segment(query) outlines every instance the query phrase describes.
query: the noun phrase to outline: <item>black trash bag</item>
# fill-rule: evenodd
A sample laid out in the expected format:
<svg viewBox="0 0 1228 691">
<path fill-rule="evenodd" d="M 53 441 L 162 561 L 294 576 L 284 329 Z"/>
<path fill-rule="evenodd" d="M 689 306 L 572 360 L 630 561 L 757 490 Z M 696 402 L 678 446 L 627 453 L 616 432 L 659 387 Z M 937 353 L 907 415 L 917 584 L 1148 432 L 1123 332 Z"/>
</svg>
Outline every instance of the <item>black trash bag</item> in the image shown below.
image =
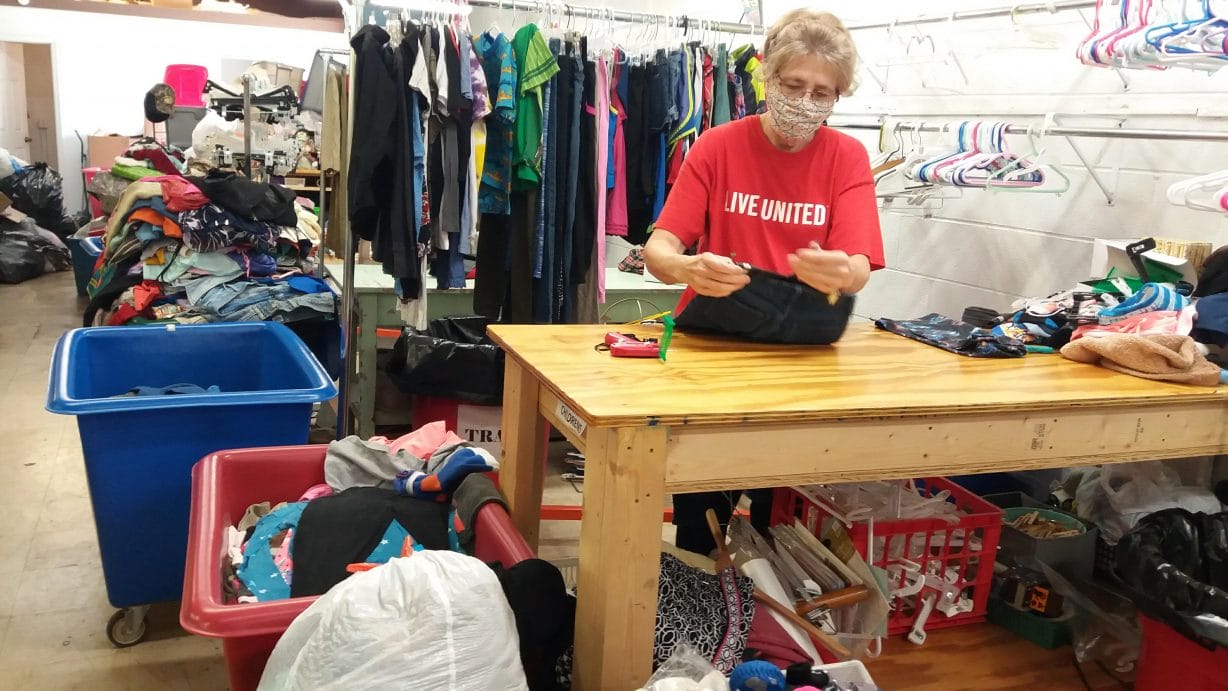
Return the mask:
<svg viewBox="0 0 1228 691">
<path fill-rule="evenodd" d="M 1190 638 L 1207 640 L 1222 645 L 1228 645 L 1228 513 L 1204 514 L 1174 508 L 1157 512 L 1144 518 L 1119 541 L 1116 549 L 1118 573 L 1143 613 L 1167 624 Z"/>
<path fill-rule="evenodd" d="M 42 275 L 45 263 L 41 252 L 36 249 L 28 242 L 8 236 L 0 236 L 0 283 L 16 284 Z"/>
<path fill-rule="evenodd" d="M 0 181 L 0 191 L 10 197 L 15 208 L 32 217 L 39 226 L 49 229 L 61 237 L 66 237 L 75 233 L 79 226 L 75 219 L 67 214 L 64 207 L 62 179 L 59 173 L 52 169 L 45 163 L 36 163 L 11 176 Z"/>
<path fill-rule="evenodd" d="M 27 218 L 18 224 L 7 219 L 0 219 L 0 283 L 19 283 L 39 276 L 48 271 L 61 271 L 71 267 L 71 258 L 66 246 L 54 242 L 52 238 L 44 237 L 31 219 Z"/>
<path fill-rule="evenodd" d="M 502 401 L 504 368 L 504 352 L 486 336 L 487 319 L 479 316 L 456 316 L 433 319 L 424 333 L 407 326 L 396 342 L 388 369 L 389 377 L 405 393 L 446 398 L 479 405 L 500 405 Z"/>
</svg>

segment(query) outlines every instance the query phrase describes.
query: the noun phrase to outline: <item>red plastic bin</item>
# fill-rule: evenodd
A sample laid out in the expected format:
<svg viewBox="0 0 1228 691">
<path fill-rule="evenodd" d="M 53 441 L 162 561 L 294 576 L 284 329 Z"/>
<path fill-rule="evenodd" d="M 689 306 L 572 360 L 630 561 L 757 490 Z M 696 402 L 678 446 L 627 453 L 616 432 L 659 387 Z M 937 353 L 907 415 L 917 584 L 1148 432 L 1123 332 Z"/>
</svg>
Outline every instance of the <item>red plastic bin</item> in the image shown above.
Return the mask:
<svg viewBox="0 0 1228 691">
<path fill-rule="evenodd" d="M 324 482 L 324 462 L 327 445 L 228 450 L 207 456 L 195 465 L 192 472 L 192 501 L 180 623 L 185 630 L 198 635 L 221 638 L 231 691 L 256 689 L 271 651 L 294 618 L 315 601 L 317 597 L 302 597 L 264 603 L 226 604 L 222 588 L 225 528 L 236 523 L 250 504 L 266 501 L 296 501 L 308 487 Z M 488 562 L 499 561 L 508 566 L 535 556 L 504 510 L 499 504 L 485 504 L 475 519 L 475 557 Z"/>
<path fill-rule="evenodd" d="M 973 610 L 947 618 L 935 610 L 928 619 L 925 629 L 932 630 L 985 621 L 995 559 L 1002 528 L 1002 510 L 946 478 L 935 477 L 915 480 L 918 489 L 927 497 L 947 489 L 962 513 L 957 524 L 938 519 L 876 520 L 873 525 L 875 544 L 874 564 L 884 569 L 900 560 L 889 555 L 900 554 L 925 567 L 936 561 L 941 562 L 943 570 L 954 568 L 958 573 L 957 587 L 973 600 Z M 797 517 L 812 533 L 818 535 L 830 514 L 791 488 L 776 489 L 771 523 L 775 524 L 790 523 Z M 889 635 L 896 635 L 910 631 L 921 607 L 917 595 L 892 599 L 888 625 Z M 850 533 L 858 553 L 866 559 L 870 526 L 865 522 L 855 522 Z M 899 572 L 898 578 L 888 586 L 897 589 L 904 584 L 904 572 Z M 963 543 L 955 548 L 949 547 L 954 542 Z"/>
<path fill-rule="evenodd" d="M 1141 615 L 1142 643 L 1136 671 L 1134 688 L 1141 690 L 1178 689 L 1182 691 L 1228 691 L 1228 678 L 1224 672 L 1228 665 L 1228 649 L 1210 643 L 1210 649 L 1187 637 L 1163 622 Z"/>
</svg>

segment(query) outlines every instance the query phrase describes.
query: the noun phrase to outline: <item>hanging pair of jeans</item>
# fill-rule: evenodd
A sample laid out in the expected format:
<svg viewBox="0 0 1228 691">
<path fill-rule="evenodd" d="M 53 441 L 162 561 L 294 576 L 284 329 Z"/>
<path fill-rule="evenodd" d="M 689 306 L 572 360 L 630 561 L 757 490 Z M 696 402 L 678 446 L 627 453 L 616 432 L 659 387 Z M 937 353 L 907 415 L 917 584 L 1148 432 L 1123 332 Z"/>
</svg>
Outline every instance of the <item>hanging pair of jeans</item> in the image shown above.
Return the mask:
<svg viewBox="0 0 1228 691">
<path fill-rule="evenodd" d="M 723 298 L 696 296 L 675 320 L 678 331 L 706 332 L 759 342 L 800 345 L 828 345 L 838 340 L 844 332 L 854 304 L 853 296 L 841 296 L 833 305 L 826 295 L 793 278 L 754 268 L 749 270 L 750 281 L 745 287 Z"/>
</svg>

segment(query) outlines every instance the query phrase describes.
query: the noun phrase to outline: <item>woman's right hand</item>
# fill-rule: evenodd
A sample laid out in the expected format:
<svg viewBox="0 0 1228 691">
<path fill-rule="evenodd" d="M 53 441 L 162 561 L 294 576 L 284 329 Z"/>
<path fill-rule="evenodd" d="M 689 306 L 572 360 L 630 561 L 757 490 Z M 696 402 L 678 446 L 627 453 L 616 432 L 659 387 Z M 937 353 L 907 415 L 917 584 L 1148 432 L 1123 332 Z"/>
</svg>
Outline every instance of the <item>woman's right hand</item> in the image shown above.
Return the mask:
<svg viewBox="0 0 1228 691">
<path fill-rule="evenodd" d="M 730 258 L 707 252 L 692 256 L 686 258 L 686 265 L 683 272 L 683 281 L 699 294 L 711 297 L 726 297 L 747 285 L 750 279 L 746 271 L 737 265 Z"/>
</svg>

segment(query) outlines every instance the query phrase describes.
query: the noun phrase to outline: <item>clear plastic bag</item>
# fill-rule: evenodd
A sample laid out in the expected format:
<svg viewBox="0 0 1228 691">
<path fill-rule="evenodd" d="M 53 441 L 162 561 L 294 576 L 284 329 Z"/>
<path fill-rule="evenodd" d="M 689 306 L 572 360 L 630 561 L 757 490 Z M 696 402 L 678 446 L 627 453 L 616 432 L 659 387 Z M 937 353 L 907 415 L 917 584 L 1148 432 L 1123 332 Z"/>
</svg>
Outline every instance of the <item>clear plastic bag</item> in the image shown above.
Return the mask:
<svg viewBox="0 0 1228 691">
<path fill-rule="evenodd" d="M 1114 545 L 1145 516 L 1167 508 L 1183 508 L 1192 512 L 1217 513 L 1222 509 L 1220 503 L 1211 491 L 1203 487 L 1182 485 L 1181 475 L 1165 463 L 1157 462 L 1110 464 L 1085 471 L 1076 493 L 1076 504 L 1080 516 L 1093 522 L 1099 527 L 1102 538 L 1110 545 Z"/>
<path fill-rule="evenodd" d="M 269 658 L 259 688 L 263 691 L 351 689 L 494 691 L 527 689 L 513 614 L 494 572 L 478 559 L 447 551 L 423 551 L 352 576 L 329 590 L 292 622 Z"/>
<path fill-rule="evenodd" d="M 725 676 L 713 667 L 710 661 L 700 654 L 696 648 L 686 642 L 682 642 L 677 645 L 669 658 L 661 664 L 640 691 L 730 691 L 729 683 Z"/>
<path fill-rule="evenodd" d="M 1041 561 L 1040 565 L 1052 589 L 1083 614 L 1072 621 L 1071 628 L 1076 659 L 1081 663 L 1099 661 L 1119 673 L 1128 673 L 1132 671 L 1138 658 L 1142 635 L 1135 618 L 1133 605 L 1119 596 L 1105 591 L 1095 593 L 1083 590 Z"/>
</svg>

